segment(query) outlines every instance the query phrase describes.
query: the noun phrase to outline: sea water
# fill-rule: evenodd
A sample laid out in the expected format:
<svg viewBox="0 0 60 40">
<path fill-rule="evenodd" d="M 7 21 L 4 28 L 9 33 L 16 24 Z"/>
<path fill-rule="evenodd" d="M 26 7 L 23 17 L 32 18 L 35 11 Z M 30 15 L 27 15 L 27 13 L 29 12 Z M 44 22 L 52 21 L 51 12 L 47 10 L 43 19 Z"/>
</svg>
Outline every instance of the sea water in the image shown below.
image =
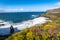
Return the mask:
<svg viewBox="0 0 60 40">
<path fill-rule="evenodd" d="M 28 20 L 33 19 L 39 16 L 45 12 L 11 12 L 9 13 L 0 13 L 0 20 L 9 21 L 14 22 L 12 23 L 16 23 Z"/>
<path fill-rule="evenodd" d="M 28 28 L 29 28 L 33 25 L 45 23 L 46 22 L 48 18 L 42 17 L 40 17 L 40 15 L 46 13 L 44 12 L 16 12 L 10 13 L 12 12 L 8 13 L 0 13 L 0 24 L 3 24 L 1 23 L 6 24 L 4 26 L 0 26 L 0 35 L 6 35 L 10 34 L 10 26 L 13 25 L 14 31 L 15 32 L 19 31 L 17 30 L 22 30 Z"/>
</svg>

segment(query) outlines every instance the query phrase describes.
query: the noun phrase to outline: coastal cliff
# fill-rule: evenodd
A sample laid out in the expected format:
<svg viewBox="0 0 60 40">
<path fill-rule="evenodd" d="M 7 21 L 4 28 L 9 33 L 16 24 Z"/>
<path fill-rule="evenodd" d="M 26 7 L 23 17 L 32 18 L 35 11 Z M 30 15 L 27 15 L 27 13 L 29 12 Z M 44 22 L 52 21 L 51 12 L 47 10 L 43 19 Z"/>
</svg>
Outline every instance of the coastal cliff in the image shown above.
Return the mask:
<svg viewBox="0 0 60 40">
<path fill-rule="evenodd" d="M 47 11 L 47 13 L 42 15 L 41 16 L 49 18 L 49 19 L 53 21 L 49 21 L 41 25 L 35 25 L 29 28 L 23 30 L 14 34 L 5 40 L 11 40 L 12 37 L 12 40 L 60 40 L 60 13 L 59 15 L 60 11 L 59 13 L 60 9 L 60 8 L 57 9 L 55 9 Z M 37 21 L 38 21 L 38 20 L 37 19 Z"/>
</svg>

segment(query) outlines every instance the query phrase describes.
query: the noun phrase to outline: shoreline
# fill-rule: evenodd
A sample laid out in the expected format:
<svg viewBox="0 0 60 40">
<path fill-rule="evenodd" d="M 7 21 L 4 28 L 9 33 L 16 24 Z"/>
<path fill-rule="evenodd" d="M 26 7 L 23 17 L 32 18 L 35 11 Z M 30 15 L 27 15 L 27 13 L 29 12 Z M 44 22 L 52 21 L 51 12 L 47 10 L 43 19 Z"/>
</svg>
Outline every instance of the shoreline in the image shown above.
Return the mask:
<svg viewBox="0 0 60 40">
<path fill-rule="evenodd" d="M 32 20 L 24 21 L 20 23 L 14 24 L 13 25 L 15 32 L 19 31 L 17 30 L 22 30 L 26 28 L 29 28 L 34 25 L 46 23 L 44 22 L 49 21 L 47 19 L 49 18 L 43 17 L 39 17 L 37 18 L 36 18 Z M 10 27 L 12 24 L 7 23 L 10 25 L 1 26 L 0 29 L 0 33 L 1 35 L 5 35 L 10 34 L 9 31 L 10 31 Z M 3 33 L 3 31 L 4 31 L 4 32 Z"/>
</svg>

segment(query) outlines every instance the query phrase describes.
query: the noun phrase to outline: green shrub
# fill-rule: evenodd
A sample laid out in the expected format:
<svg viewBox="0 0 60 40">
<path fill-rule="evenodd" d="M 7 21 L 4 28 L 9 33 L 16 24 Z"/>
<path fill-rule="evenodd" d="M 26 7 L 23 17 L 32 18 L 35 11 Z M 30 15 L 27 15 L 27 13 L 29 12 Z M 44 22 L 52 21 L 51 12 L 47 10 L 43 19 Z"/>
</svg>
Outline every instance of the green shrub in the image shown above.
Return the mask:
<svg viewBox="0 0 60 40">
<path fill-rule="evenodd" d="M 41 40 L 40 37 L 41 36 L 35 36 L 35 40 Z"/>
<path fill-rule="evenodd" d="M 26 35 L 26 39 L 29 40 L 34 40 L 34 36 L 32 32 L 28 32 Z"/>
</svg>

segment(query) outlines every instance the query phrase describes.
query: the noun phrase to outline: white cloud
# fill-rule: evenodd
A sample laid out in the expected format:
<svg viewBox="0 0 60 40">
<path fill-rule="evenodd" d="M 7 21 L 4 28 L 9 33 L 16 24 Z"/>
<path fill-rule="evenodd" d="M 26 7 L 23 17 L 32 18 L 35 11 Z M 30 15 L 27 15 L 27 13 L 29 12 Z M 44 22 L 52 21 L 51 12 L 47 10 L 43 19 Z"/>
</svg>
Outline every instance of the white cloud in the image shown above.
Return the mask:
<svg viewBox="0 0 60 40">
<path fill-rule="evenodd" d="M 60 7 L 60 2 L 58 2 L 54 4 L 56 5 L 54 6 Z"/>
<path fill-rule="evenodd" d="M 49 5 L 41 5 L 35 6 L 37 5 L 33 6 L 23 6 L 25 7 L 21 6 L 23 7 L 17 6 L 7 6 L 1 7 L 1 4 L 0 7 L 0 12 L 28 12 L 32 11 L 30 12 L 35 11 L 45 11 L 51 9 L 59 8 L 60 6 L 60 2 L 56 2 L 56 3 Z"/>
<path fill-rule="evenodd" d="M 18 9 L 18 8 L 7 8 L 5 9 L 5 8 L 1 9 L 0 10 L 4 10 L 2 12 L 21 12 L 25 10 L 23 8 L 20 8 Z M 1 11 L 0 12 L 1 12 Z"/>
<path fill-rule="evenodd" d="M 25 9 L 22 8 L 19 10 L 23 11 Z"/>
<path fill-rule="evenodd" d="M 60 2 L 56 2 L 56 3 L 49 5 L 51 6 L 47 6 L 43 9 L 46 10 L 55 9 L 60 8 Z"/>
</svg>

